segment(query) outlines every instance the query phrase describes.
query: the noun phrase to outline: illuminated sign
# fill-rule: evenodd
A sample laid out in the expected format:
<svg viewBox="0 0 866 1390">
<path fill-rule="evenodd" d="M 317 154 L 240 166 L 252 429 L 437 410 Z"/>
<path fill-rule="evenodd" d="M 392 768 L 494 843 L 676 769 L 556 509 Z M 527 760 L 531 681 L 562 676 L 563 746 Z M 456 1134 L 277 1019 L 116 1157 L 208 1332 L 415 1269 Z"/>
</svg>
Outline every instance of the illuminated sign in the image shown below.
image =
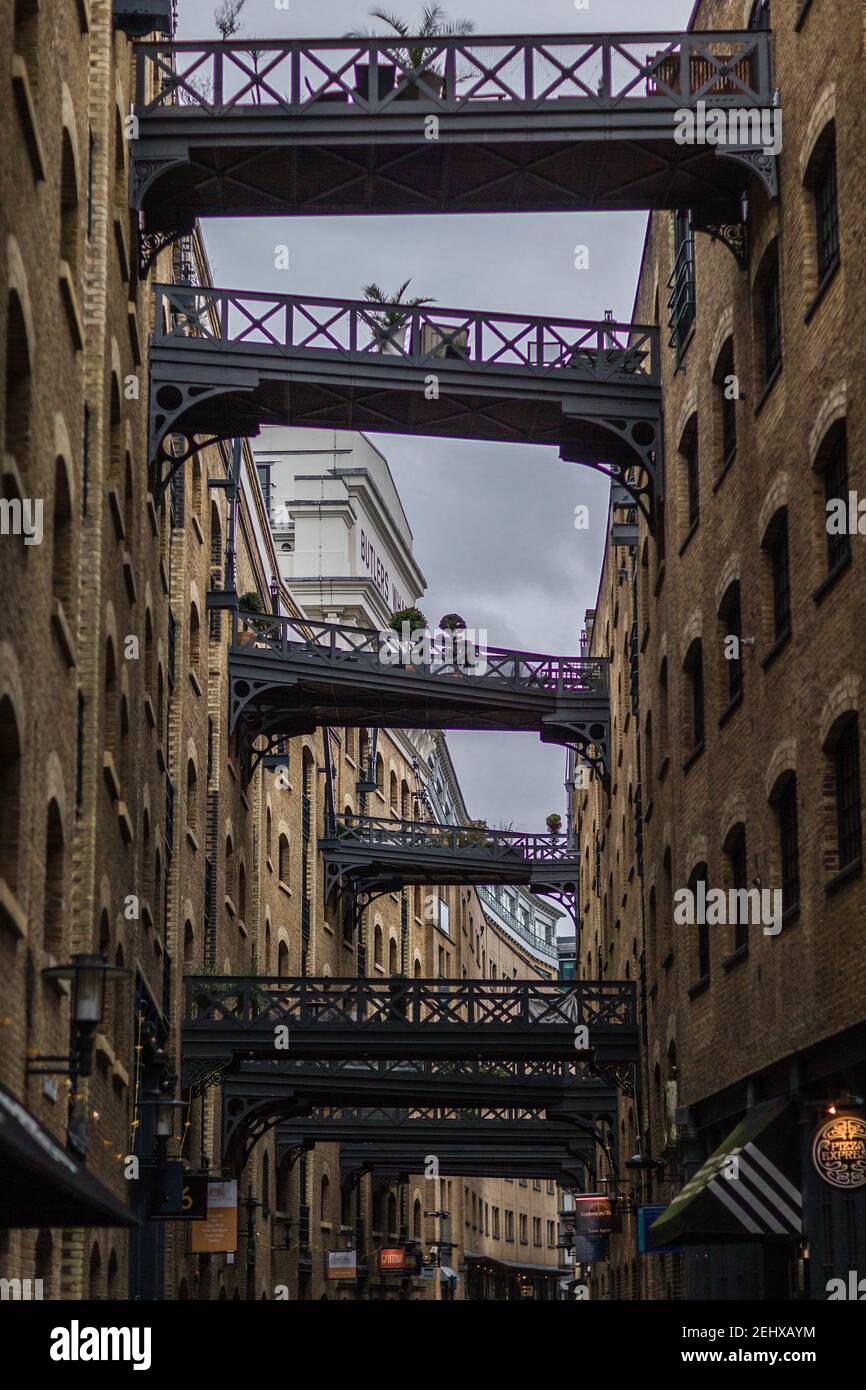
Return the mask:
<svg viewBox="0 0 866 1390">
<path fill-rule="evenodd" d="M 378 1251 L 378 1260 L 380 1273 L 396 1272 L 401 1273 L 415 1273 L 418 1267 L 418 1253 L 401 1248 L 383 1248 Z"/>
<path fill-rule="evenodd" d="M 574 1228 L 576 1233 L 591 1237 L 601 1236 L 619 1232 L 621 1228 L 621 1217 L 615 1212 L 610 1198 L 602 1194 L 582 1194 L 574 1196 Z"/>
<path fill-rule="evenodd" d="M 834 1188 L 850 1191 L 866 1186 L 866 1120 L 852 1115 L 836 1115 L 826 1120 L 820 1127 L 813 1140 L 812 1152 L 813 1164 L 822 1179 Z"/>
</svg>

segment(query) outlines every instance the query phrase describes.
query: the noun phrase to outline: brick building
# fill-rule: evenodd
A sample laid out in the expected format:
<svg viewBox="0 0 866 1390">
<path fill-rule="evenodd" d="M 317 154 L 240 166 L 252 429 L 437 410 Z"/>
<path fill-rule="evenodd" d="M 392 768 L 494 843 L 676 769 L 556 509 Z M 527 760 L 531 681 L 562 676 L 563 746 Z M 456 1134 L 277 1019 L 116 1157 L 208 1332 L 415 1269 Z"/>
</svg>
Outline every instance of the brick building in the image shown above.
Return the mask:
<svg viewBox="0 0 866 1390">
<path fill-rule="evenodd" d="M 81 1225 L 43 1228 L 36 1183 L 13 1228 L 0 1230 L 0 1270 L 5 1278 L 40 1278 L 47 1298 L 209 1298 L 326 1296 L 326 1251 L 359 1241 L 373 1271 L 377 1245 L 414 1238 L 426 1248 L 446 1235 L 424 1212 L 448 1205 L 455 1271 L 492 1200 L 485 1179 L 443 1179 L 444 1197 L 427 1178 L 341 1188 L 338 1147 L 284 1154 L 273 1134 L 261 1140 L 238 1173 L 240 1258 L 194 1253 L 189 1224 L 147 1221 L 129 1231 L 126 1213 L 147 1214 L 142 1178 L 130 1174 L 130 1155 L 147 1163 L 156 1086 L 176 1094 L 184 975 L 354 975 L 359 947 L 326 906 L 318 841 L 325 825 L 323 732 L 288 741 L 277 774 L 260 766 L 249 781 L 228 723 L 228 649 L 233 615 L 207 599 L 232 587 L 301 616 L 281 572 L 253 454 L 244 445 L 234 503 L 231 443 L 206 447 L 178 467 L 164 496 L 156 495 L 148 471 L 147 344 L 153 322 L 152 278 L 209 284 L 206 252 L 197 234 L 158 254 L 147 276 L 138 267 L 138 229 L 129 210 L 127 114 L 131 105 L 132 52 L 109 0 L 17 0 L 0 14 L 0 40 L 12 77 L 0 89 L 0 121 L 6 134 L 0 168 L 0 393 L 4 518 L 0 570 L 6 600 L 0 636 L 0 1077 L 4 1110 L 55 1148 L 56 1166 L 75 1161 Z M 438 889 L 450 908 L 447 937 L 420 895 L 388 895 L 365 914 L 362 937 L 370 974 L 479 977 L 493 962 L 503 978 L 555 975 L 555 944 L 532 945 L 484 906 L 473 889 Z M 42 974 L 84 953 L 116 967 L 93 1038 L 93 1070 L 74 1087 L 55 1062 L 69 1051 L 70 982 Z M 221 1172 L 223 1118 L 218 1084 L 184 1088 L 169 1152 L 191 1171 Z M 381 733 L 372 814 L 410 814 L 421 784 L 405 740 Z M 337 802 L 355 811 L 365 734 L 347 729 L 330 739 Z M 545 1234 L 519 1256 L 524 1264 L 556 1264 L 547 1236 L 558 1199 L 546 1189 L 530 1206 Z M 439 1284 L 385 1280 L 370 1295 L 440 1297 Z M 452 782 L 451 807 L 466 816 L 443 736 L 436 735 L 428 751 Z"/>
<path fill-rule="evenodd" d="M 702 0 L 692 21 L 701 30 L 772 26 L 784 132 L 776 201 L 754 179 L 746 211 L 746 246 L 741 265 L 727 245 L 694 232 L 686 215 L 659 213 L 650 217 L 633 318 L 669 328 L 663 363 L 665 498 L 653 538 L 642 520 L 634 545 L 607 550 L 595 612 L 587 615 L 592 654 L 610 656 L 613 745 L 611 793 L 594 784 L 576 793 L 583 867 L 581 968 L 587 977 L 629 974 L 641 981 L 645 1051 L 637 1097 L 622 1101 L 619 1189 L 625 1199 L 623 1235 L 611 1238 L 610 1260 L 593 1269 L 593 1290 L 603 1297 L 826 1297 L 828 1282 L 862 1263 L 866 1237 L 862 1160 L 834 1176 L 812 1144 L 835 1104 L 841 1141 L 862 1152 L 866 1050 L 861 809 L 864 656 L 857 619 L 866 563 L 855 521 L 839 534 L 827 518 L 863 486 L 862 244 L 864 36 L 862 7 L 841 1 Z M 772 1159 L 771 1192 L 735 1177 L 708 1197 L 705 1162 L 746 1118 L 753 1143 Z M 778 913 L 737 912 L 701 922 L 676 909 L 698 886 L 778 894 Z M 640 1201 L 668 1202 L 694 1179 L 667 1228 L 683 1253 L 635 1256 L 635 1210 Z M 660 1168 L 622 1166 L 629 1154 L 660 1162 Z M 731 1225 L 723 1245 L 717 1235 L 724 1210 Z M 802 1199 L 802 1237 L 791 1229 Z"/>
</svg>

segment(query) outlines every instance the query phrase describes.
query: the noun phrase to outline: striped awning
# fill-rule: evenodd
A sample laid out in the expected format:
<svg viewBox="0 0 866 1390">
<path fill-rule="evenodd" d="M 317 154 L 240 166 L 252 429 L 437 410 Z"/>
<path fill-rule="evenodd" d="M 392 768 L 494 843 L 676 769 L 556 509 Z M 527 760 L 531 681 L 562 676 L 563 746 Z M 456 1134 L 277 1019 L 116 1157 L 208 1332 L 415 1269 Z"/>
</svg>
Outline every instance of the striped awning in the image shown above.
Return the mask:
<svg viewBox="0 0 866 1390">
<path fill-rule="evenodd" d="M 802 1230 L 802 1195 L 796 1183 L 798 1155 L 794 1110 L 789 1098 L 785 1097 L 755 1105 L 646 1232 L 649 1249 L 665 1246 L 755 1242 L 773 1238 L 798 1238 Z"/>
</svg>

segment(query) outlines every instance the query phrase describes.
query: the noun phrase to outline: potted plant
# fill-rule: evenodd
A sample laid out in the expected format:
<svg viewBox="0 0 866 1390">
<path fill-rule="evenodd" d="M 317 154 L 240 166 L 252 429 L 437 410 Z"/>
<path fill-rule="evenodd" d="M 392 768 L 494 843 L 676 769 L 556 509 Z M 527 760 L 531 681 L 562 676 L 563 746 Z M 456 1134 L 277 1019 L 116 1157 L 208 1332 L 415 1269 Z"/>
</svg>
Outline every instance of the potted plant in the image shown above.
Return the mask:
<svg viewBox="0 0 866 1390">
<path fill-rule="evenodd" d="M 552 813 L 546 817 L 546 824 L 549 831 L 552 836 L 558 836 L 561 830 L 562 822 L 561 816 L 557 813 Z"/>
<path fill-rule="evenodd" d="M 382 306 L 381 310 L 373 311 L 367 316 L 373 335 L 377 351 L 392 355 L 404 355 L 406 348 L 406 333 L 410 319 L 405 310 L 415 306 L 430 304 L 435 301 L 429 297 L 417 296 L 404 301 L 403 296 L 411 283 L 411 276 L 395 292 L 385 292 L 375 282 L 365 287 L 364 296 L 369 303 Z"/>
<path fill-rule="evenodd" d="M 465 620 L 458 613 L 447 613 L 439 620 L 439 626 L 440 630 L 454 633 L 465 632 L 466 628 Z"/>
<path fill-rule="evenodd" d="M 404 70 L 397 82 L 405 76 L 409 77 L 408 83 L 397 94 L 397 100 L 421 100 L 444 95 L 445 80 L 439 59 L 434 58 L 435 46 L 422 45 L 398 49 L 399 60 Z M 392 12 L 381 8 L 372 8 L 369 15 L 388 25 L 395 35 L 405 40 L 412 38 L 431 39 L 454 36 L 467 36 L 475 30 L 474 22 L 467 19 L 448 19 L 440 4 L 435 3 L 425 7 L 420 25 L 411 24 Z M 356 65 L 359 94 L 366 96 L 369 89 L 369 70 L 365 73 L 366 93 L 362 88 L 358 70 L 369 65 Z M 379 93 L 383 94 L 383 68 L 379 67 Z M 358 31 L 348 36 L 355 38 L 371 36 Z M 393 90 L 393 80 L 388 90 Z"/>
<path fill-rule="evenodd" d="M 255 642 L 257 637 L 267 626 L 267 622 L 258 622 L 245 618 L 239 630 L 238 639 L 239 645 L 245 645 Z M 245 592 L 240 598 L 238 604 L 239 612 L 245 614 L 264 614 L 265 610 L 260 596 L 256 590 Z"/>
<path fill-rule="evenodd" d="M 427 619 L 421 610 L 415 606 L 410 606 L 392 614 L 389 619 L 389 626 L 398 636 L 401 643 L 399 664 L 410 670 L 414 670 L 411 660 L 411 650 L 408 661 L 402 645 L 404 638 L 404 630 L 408 628 L 410 644 L 414 644 L 416 637 L 426 632 L 427 628 Z"/>
</svg>

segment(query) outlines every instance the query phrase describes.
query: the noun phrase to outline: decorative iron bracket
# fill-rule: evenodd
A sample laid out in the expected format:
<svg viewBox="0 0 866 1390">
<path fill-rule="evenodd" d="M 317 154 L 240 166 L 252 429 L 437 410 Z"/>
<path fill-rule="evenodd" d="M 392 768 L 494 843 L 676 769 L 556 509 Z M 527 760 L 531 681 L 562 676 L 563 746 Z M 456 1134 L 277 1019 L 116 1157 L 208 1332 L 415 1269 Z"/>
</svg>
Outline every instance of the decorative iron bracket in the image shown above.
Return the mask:
<svg viewBox="0 0 866 1390">
<path fill-rule="evenodd" d="M 721 223 L 694 221 L 693 230 L 707 234 L 711 239 L 725 246 L 733 255 L 740 270 L 745 271 L 748 267 L 748 237 L 746 224 L 742 222 Z"/>
<path fill-rule="evenodd" d="M 779 196 L 777 156 L 765 147 L 747 148 L 736 146 L 726 146 L 721 144 L 716 147 L 716 152 L 719 157 L 733 160 L 747 167 L 762 183 L 770 199 L 775 200 Z"/>
</svg>

